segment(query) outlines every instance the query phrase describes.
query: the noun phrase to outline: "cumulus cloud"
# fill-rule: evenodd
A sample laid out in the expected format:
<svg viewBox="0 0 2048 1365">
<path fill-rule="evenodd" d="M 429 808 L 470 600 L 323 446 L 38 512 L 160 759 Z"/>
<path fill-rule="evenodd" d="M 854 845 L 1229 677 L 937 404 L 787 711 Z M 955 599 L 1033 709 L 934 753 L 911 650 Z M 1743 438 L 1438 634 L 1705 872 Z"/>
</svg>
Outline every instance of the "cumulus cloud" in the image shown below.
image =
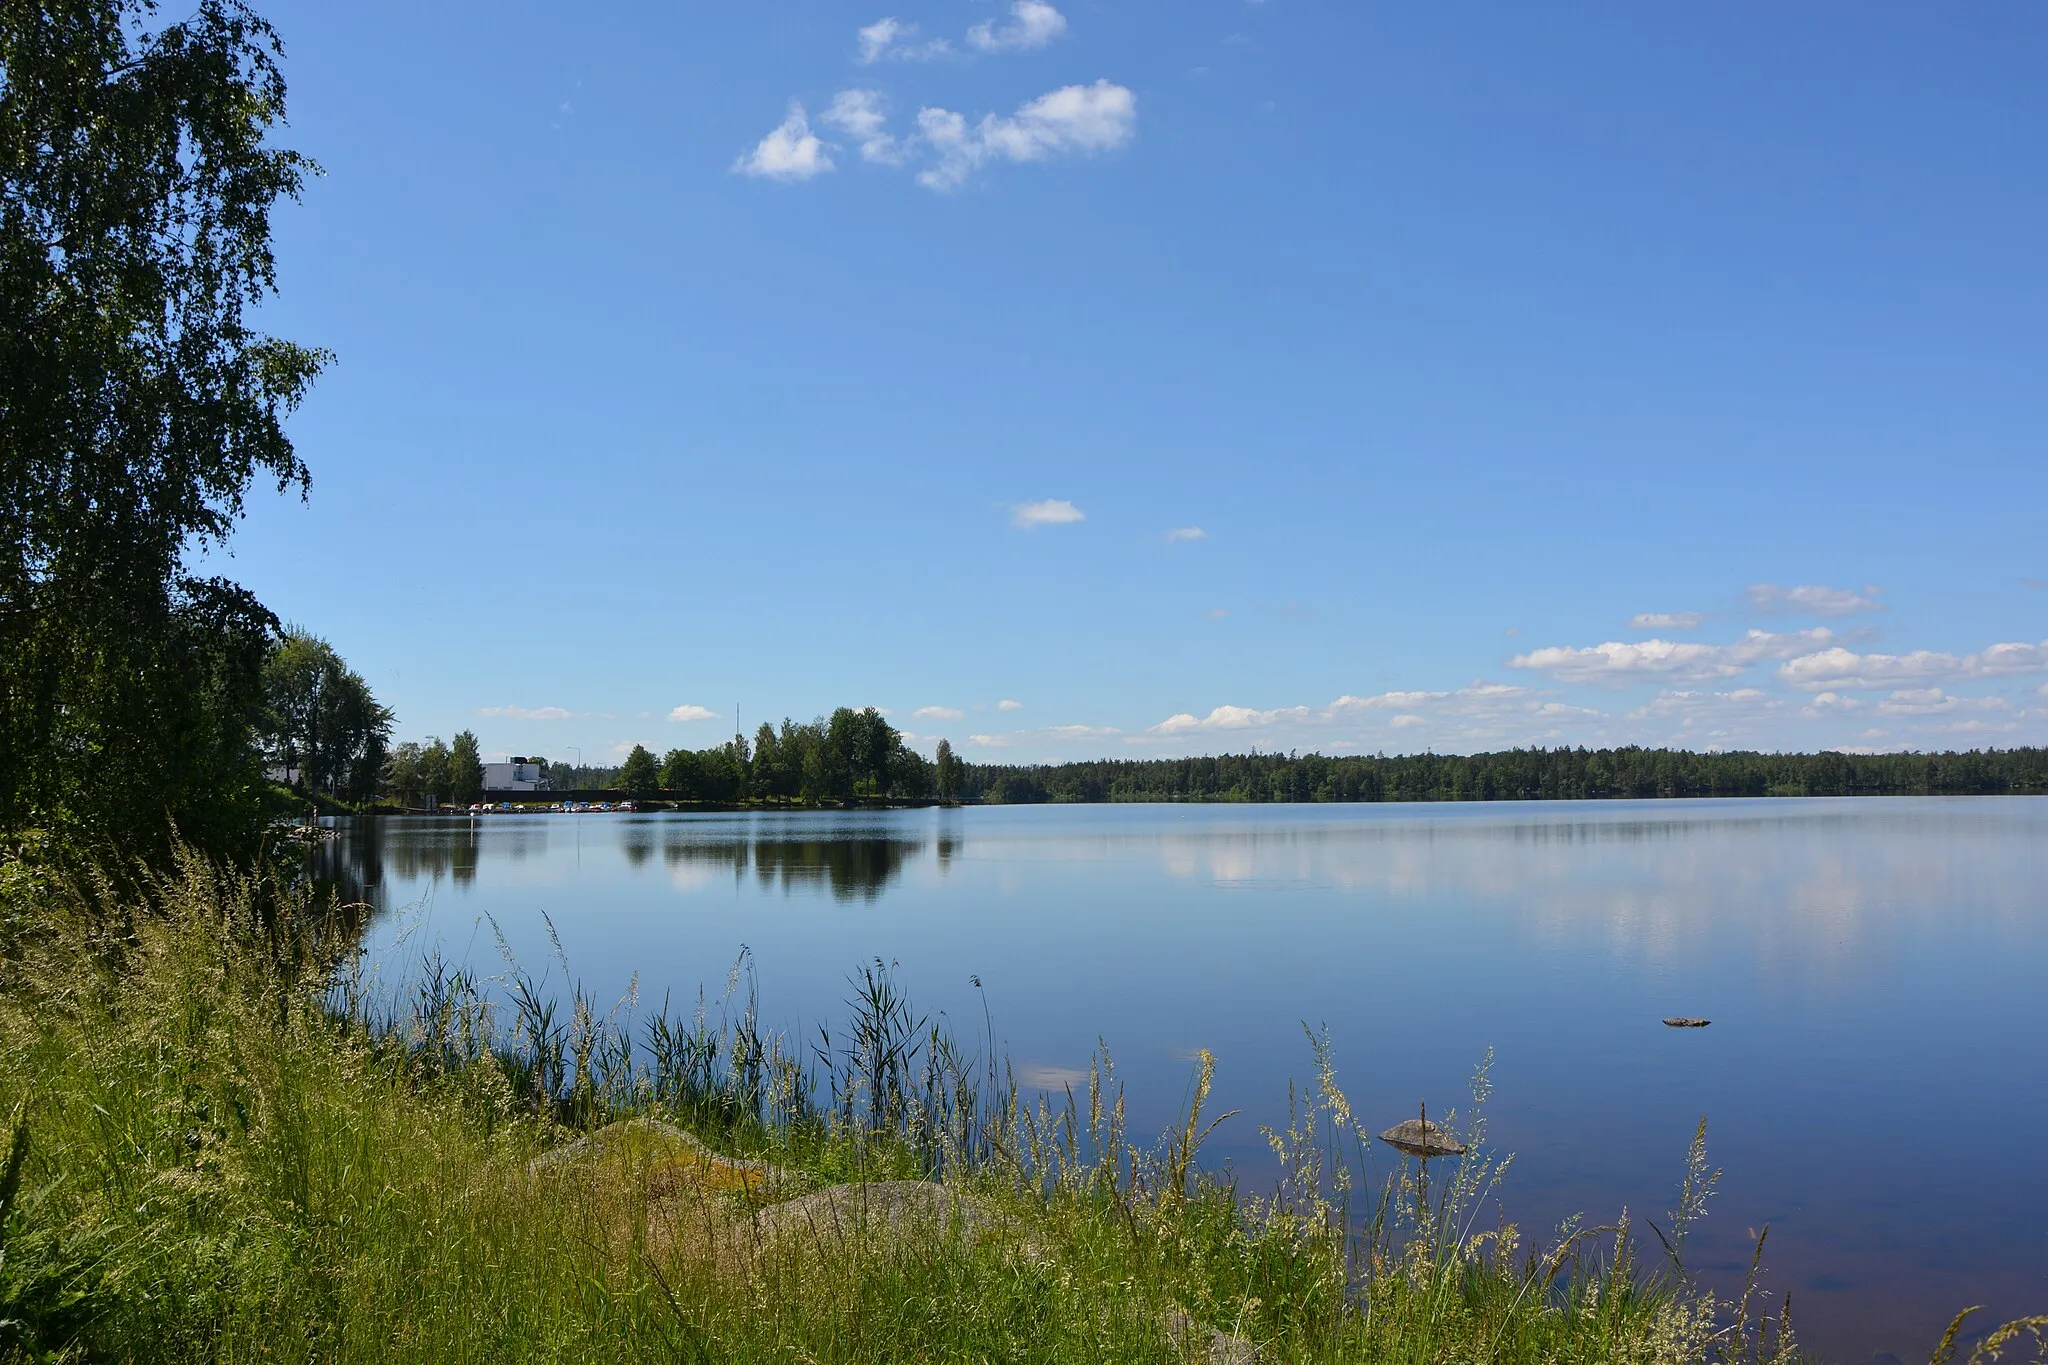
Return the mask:
<svg viewBox="0 0 2048 1365">
<path fill-rule="evenodd" d="M 1825 626 L 1807 631 L 1775 633 L 1752 629 L 1740 640 L 1727 645 L 1669 641 L 1659 638 L 1638 642 L 1607 642 L 1591 647 L 1547 647 L 1511 658 L 1510 667 L 1544 673 L 1560 681 L 1620 685 L 1660 676 L 1686 681 L 1709 681 L 1736 676 L 1760 661 L 1790 659 L 1834 638 Z"/>
<path fill-rule="evenodd" d="M 937 163 L 918 173 L 919 183 L 936 190 L 957 189 L 977 168 L 994 159 L 1021 163 L 1043 161 L 1059 155 L 1108 151 L 1125 145 L 1135 136 L 1136 102 L 1133 91 L 1104 79 L 1089 85 L 1070 85 L 1046 94 L 1020 107 L 1012 117 L 985 116 L 973 125 L 960 113 L 936 107 L 922 108 L 917 117 L 919 143 L 933 154 Z"/>
<path fill-rule="evenodd" d="M 1935 733 L 1954 734 L 1991 734 L 2010 733 L 2020 728 L 2016 721 L 1992 721 L 1977 719 L 1971 719 L 1945 723 L 1927 728 Z"/>
<path fill-rule="evenodd" d="M 887 131 L 883 99 L 878 91 L 867 89 L 849 89 L 838 92 L 830 105 L 819 117 L 824 124 L 855 142 L 863 159 L 870 162 L 888 165 L 900 164 L 903 158 L 902 148 L 895 137 Z"/>
<path fill-rule="evenodd" d="M 1044 0 L 1014 0 L 1009 11 L 1009 21 L 1000 25 L 991 20 L 973 26 L 966 35 L 969 45 L 980 51 L 990 53 L 1033 50 L 1045 47 L 1068 31 L 1067 19 L 1052 5 Z"/>
<path fill-rule="evenodd" d="M 1201 540 L 1206 538 L 1206 531 L 1201 526 L 1188 526 L 1170 529 L 1166 532 L 1165 539 L 1170 543 Z"/>
<path fill-rule="evenodd" d="M 929 61 L 952 55 L 952 45 L 943 37 L 921 42 L 912 41 L 918 32 L 917 24 L 904 22 L 892 17 L 886 17 L 857 30 L 858 60 L 862 65 L 870 65 L 885 59 L 897 61 Z"/>
<path fill-rule="evenodd" d="M 2007 709 L 2008 703 L 1998 697 L 1976 698 L 1957 697 L 1938 687 L 1895 690 L 1874 708 L 1881 714 L 1897 716 L 1924 716 L 1948 714 L 1960 711 L 1995 711 Z"/>
<path fill-rule="evenodd" d="M 912 713 L 915 718 L 953 721 L 963 719 L 964 713 L 958 709 L 937 705 L 918 707 Z"/>
<path fill-rule="evenodd" d="M 1882 590 L 1868 586 L 1860 592 L 1821 585 L 1804 585 L 1787 589 L 1770 584 L 1755 584 L 1747 590 L 1752 607 L 1763 611 L 1792 612 L 1829 617 L 1836 617 L 1883 610 L 1883 604 L 1875 599 Z"/>
<path fill-rule="evenodd" d="M 749 152 L 742 155 L 731 168 L 734 173 L 791 183 L 804 182 L 835 167 L 822 142 L 811 132 L 803 105 L 793 100 L 784 121 L 769 133 Z"/>
<path fill-rule="evenodd" d="M 699 705 L 691 704 L 681 704 L 672 709 L 667 718 L 672 722 L 693 722 L 719 719 L 718 713 Z"/>
<path fill-rule="evenodd" d="M 1704 614 L 1694 611 L 1672 613 L 1652 612 L 1640 613 L 1631 618 L 1630 627 L 1641 630 L 1696 630 L 1702 623 Z"/>
<path fill-rule="evenodd" d="M 572 718 L 580 714 L 558 706 L 547 706 L 528 708 L 508 703 L 503 706 L 479 708 L 475 714 L 485 717 L 535 721 L 559 720 Z"/>
<path fill-rule="evenodd" d="M 1707 716 L 1723 720 L 1783 710 L 1787 704 L 1756 687 L 1719 691 L 1683 689 L 1660 691 L 1654 699 L 1630 714 L 1630 719 L 1662 719 L 1677 718 L 1687 725 Z"/>
<path fill-rule="evenodd" d="M 994 733 L 970 734 L 965 742 L 976 747 L 1006 749 L 1016 748 L 1035 743 L 1040 745 L 1081 740 L 1114 738 L 1124 733 L 1116 727 L 1069 724 L 1036 729 Z"/>
<path fill-rule="evenodd" d="M 1041 526 L 1069 524 L 1085 520 L 1085 514 L 1070 501 L 1062 499 L 1047 499 L 1038 501 L 1015 504 L 1011 509 L 1013 526 L 1021 530 L 1032 530 Z"/>
<path fill-rule="evenodd" d="M 1846 697 L 1834 692 L 1823 692 L 1811 698 L 1807 705 L 1799 712 L 1803 717 L 1814 718 L 1837 714 L 1845 714 L 1860 708 L 1863 703 L 1852 697 Z"/>
<path fill-rule="evenodd" d="M 998 701 L 996 708 L 999 712 L 1009 712 L 1023 709 L 1024 704 L 1018 700 L 1004 698 Z"/>
<path fill-rule="evenodd" d="M 1309 708 L 1301 706 L 1262 711 L 1233 705 L 1219 705 L 1202 718 L 1189 713 L 1176 714 L 1151 727 L 1148 733 L 1159 735 L 1175 735 L 1198 732 L 1237 730 L 1265 726 L 1288 720 L 1306 721 L 1312 713 Z"/>
<path fill-rule="evenodd" d="M 1377 730 L 1380 738 L 1429 725 L 1434 742 L 1452 740 L 1477 746 L 1525 743 L 1561 737 L 1560 725 L 1608 720 L 1603 712 L 1570 704 L 1520 686 L 1480 681 L 1460 689 L 1439 691 L 1399 690 L 1366 696 L 1346 694 L 1321 707 L 1297 706 L 1262 709 L 1225 704 L 1202 715 L 1190 712 L 1172 715 L 1128 742 L 1148 744 L 1271 728 L 1330 752 L 1359 747 L 1358 740 Z"/>
<path fill-rule="evenodd" d="M 864 64 L 871 64 L 880 59 L 906 29 L 902 22 L 893 17 L 885 17 L 858 30 L 859 60 Z"/>
<path fill-rule="evenodd" d="M 1860 654 L 1839 646 L 1791 658 L 1780 667 L 1777 674 L 1790 685 L 1803 690 L 1872 690 L 1904 684 L 1966 679 L 2006 677 L 2048 671 L 2048 640 L 2037 644 L 2005 641 L 1969 655 L 1924 650 L 1898 655 L 1876 653 Z"/>
</svg>

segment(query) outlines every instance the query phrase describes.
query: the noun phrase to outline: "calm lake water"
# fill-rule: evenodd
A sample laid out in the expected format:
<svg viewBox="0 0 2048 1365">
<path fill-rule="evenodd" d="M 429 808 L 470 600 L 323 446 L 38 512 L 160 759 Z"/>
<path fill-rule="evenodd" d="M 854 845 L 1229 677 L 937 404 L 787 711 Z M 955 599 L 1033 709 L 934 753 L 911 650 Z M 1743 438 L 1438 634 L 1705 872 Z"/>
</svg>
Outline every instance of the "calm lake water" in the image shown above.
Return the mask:
<svg viewBox="0 0 2048 1365">
<path fill-rule="evenodd" d="M 1924 1359 L 1953 1311 L 1980 1301 L 2002 1315 L 2048 1311 L 2048 799 L 1968 798 L 1390 806 L 1076 806 L 837 814 L 507 816 L 394 820 L 350 829 L 337 851 L 373 883 L 372 955 L 392 981 L 432 947 L 488 972 L 503 966 L 490 918 L 535 975 L 552 962 L 544 914 L 583 984 L 617 999 L 637 974 L 643 1015 L 669 992 L 680 1005 L 720 992 L 742 944 L 753 952 L 767 1019 L 802 1037 L 843 1018 L 849 971 L 880 956 L 919 1005 L 981 1035 L 983 982 L 998 1040 L 1029 1080 L 1057 1087 L 1106 1039 L 1131 1092 L 1134 1129 L 1156 1132 L 1183 1101 L 1195 1048 L 1215 1052 L 1221 1108 L 1240 1108 L 1204 1152 L 1256 1185 L 1272 1176 L 1258 1124 L 1285 1124 L 1288 1078 L 1312 1075 L 1301 1023 L 1329 1026 L 1345 1088 L 1371 1127 L 1467 1104 L 1467 1074 L 1493 1048 L 1492 1144 L 1516 1156 L 1502 1199 L 1508 1216 L 1533 1233 L 1578 1210 L 1604 1222 L 1624 1207 L 1660 1220 L 1673 1201 L 1692 1127 L 1705 1114 L 1722 1189 L 1690 1252 L 1719 1282 L 1739 1287 L 1754 1230 L 1768 1223 L 1767 1286 L 1788 1291 L 1803 1341 L 1834 1360 Z M 1703 1031 L 1664 1028 L 1667 1014 L 1711 1017 Z"/>
</svg>

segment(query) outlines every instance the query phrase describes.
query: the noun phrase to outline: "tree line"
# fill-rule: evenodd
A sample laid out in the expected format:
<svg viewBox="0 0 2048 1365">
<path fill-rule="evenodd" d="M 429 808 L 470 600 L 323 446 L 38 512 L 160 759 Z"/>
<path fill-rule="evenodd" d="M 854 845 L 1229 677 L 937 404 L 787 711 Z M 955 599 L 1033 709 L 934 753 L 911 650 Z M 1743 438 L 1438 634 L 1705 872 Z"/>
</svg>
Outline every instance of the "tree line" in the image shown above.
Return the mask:
<svg viewBox="0 0 2048 1365">
<path fill-rule="evenodd" d="M 877 709 L 841 707 L 809 723 L 784 719 L 779 727 L 763 722 L 750 742 L 743 736 L 703 750 L 673 749 L 659 760 L 643 746 L 634 747 L 609 784 L 632 796 L 716 803 L 843 804 L 859 800 L 953 799 L 959 794 L 966 767 L 943 739 L 931 760 L 905 745 L 901 733 Z"/>
<path fill-rule="evenodd" d="M 1716 752 L 1624 747 L 1611 749 L 1535 748 L 1466 755 L 1332 756 L 1317 754 L 1251 754 L 1148 760 L 1102 760 L 1043 765 L 966 764 L 959 794 L 966 799 L 1006 804 L 1045 802 L 1331 802 L 1637 799 L 1705 797 L 2048 794 L 2048 748 L 1888 754 Z"/>
</svg>

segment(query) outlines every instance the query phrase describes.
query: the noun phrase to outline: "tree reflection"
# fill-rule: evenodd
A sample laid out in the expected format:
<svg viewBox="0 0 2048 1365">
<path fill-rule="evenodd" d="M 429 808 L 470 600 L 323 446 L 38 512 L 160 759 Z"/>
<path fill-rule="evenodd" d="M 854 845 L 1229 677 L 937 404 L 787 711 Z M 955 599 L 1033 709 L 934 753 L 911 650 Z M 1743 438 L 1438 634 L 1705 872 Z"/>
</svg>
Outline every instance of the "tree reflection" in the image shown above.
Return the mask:
<svg viewBox="0 0 2048 1365">
<path fill-rule="evenodd" d="M 763 890 L 778 887 L 786 891 L 823 886 L 838 900 L 874 900 L 900 875 L 905 865 L 923 852 L 925 841 L 881 836 L 822 836 L 813 838 L 776 837 L 691 839 L 673 835 L 662 843 L 663 858 L 672 866 L 715 864 L 730 868 L 736 879 L 751 870 Z"/>
</svg>

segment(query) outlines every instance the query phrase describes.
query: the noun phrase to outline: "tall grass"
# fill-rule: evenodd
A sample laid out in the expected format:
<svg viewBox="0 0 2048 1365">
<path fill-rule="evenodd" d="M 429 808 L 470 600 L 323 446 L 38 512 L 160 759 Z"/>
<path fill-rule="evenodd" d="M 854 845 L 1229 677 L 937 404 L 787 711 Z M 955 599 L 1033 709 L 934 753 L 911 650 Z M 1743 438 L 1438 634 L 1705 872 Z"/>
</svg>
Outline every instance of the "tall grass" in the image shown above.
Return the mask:
<svg viewBox="0 0 2048 1365">
<path fill-rule="evenodd" d="M 743 953 L 721 996 L 646 1017 L 511 968 L 492 979 L 430 957 L 405 993 L 379 991 L 358 972 L 349 917 L 301 892 L 191 862 L 151 887 L 150 906 L 108 921 L 46 887 L 15 887 L 0 904 L 0 1110 L 11 1114 L 0 1159 L 0 1358 L 136 1361 L 1170 1361 L 1781 1362 L 1798 1351 L 1784 1308 L 1719 1303 L 1685 1276 L 1683 1238 L 1712 1193 L 1702 1128 L 1653 1259 L 1628 1215 L 1535 1241 L 1501 1219 L 1495 1194 L 1508 1166 L 1484 1147 L 1485 1068 L 1460 1128 L 1469 1150 L 1452 1164 L 1398 1162 L 1384 1176 L 1339 1084 L 1328 1038 L 1310 1037 L 1315 1076 L 1269 1139 L 1282 1175 L 1272 1192 L 1250 1193 L 1203 1170 L 1213 1061 L 1200 1059 L 1185 1116 L 1156 1142 L 1136 1138 L 1106 1049 L 1078 1094 L 1030 1095 L 988 1045 L 967 1048 L 915 1009 L 882 962 L 855 973 L 845 1023 L 800 1044 L 763 1029 L 751 963 Z M 952 1215 L 904 1223 L 845 1193 L 845 1182 L 943 1181 Z M 626 1118 L 675 1122 L 739 1161 L 700 1161 L 657 1126 L 617 1127 Z"/>
</svg>

